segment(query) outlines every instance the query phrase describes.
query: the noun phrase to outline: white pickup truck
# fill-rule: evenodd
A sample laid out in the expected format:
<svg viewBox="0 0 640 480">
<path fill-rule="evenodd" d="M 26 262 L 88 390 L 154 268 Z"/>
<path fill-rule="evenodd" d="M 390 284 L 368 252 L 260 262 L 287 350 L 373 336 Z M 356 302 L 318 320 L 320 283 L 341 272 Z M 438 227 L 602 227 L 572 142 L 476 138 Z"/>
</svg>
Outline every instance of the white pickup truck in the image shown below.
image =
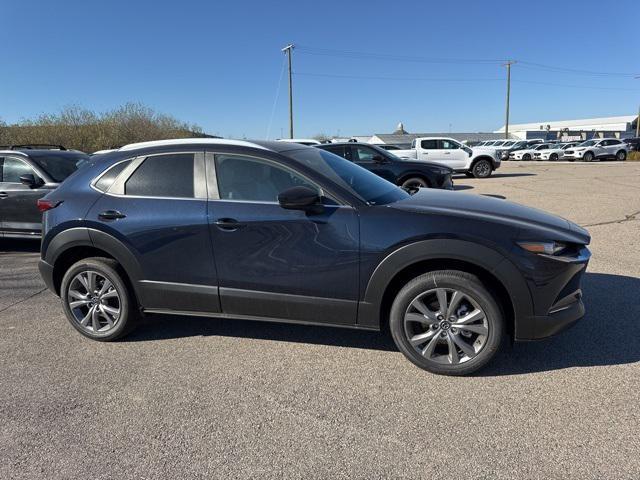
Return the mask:
<svg viewBox="0 0 640 480">
<path fill-rule="evenodd" d="M 458 172 L 462 172 L 470 176 L 481 178 L 489 177 L 500 165 L 501 161 L 495 148 L 487 147 L 478 147 L 470 148 L 451 138 L 439 137 L 423 137 L 415 139 L 412 143 L 412 148 L 408 150 L 394 150 L 390 152 L 401 158 L 439 163 L 447 166 Z"/>
</svg>

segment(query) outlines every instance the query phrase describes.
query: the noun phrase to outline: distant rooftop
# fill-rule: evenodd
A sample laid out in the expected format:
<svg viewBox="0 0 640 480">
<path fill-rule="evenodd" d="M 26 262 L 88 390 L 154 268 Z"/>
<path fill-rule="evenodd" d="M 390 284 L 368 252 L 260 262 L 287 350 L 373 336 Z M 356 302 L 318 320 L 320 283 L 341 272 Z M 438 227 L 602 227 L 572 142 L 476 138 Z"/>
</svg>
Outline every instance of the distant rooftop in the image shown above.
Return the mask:
<svg viewBox="0 0 640 480">
<path fill-rule="evenodd" d="M 628 115 L 626 116 L 617 116 L 570 120 L 545 121 L 517 124 L 509 124 L 509 131 L 554 130 L 560 130 L 564 129 L 575 130 L 598 130 L 621 131 L 628 130 L 637 120 L 637 115 Z M 494 133 L 505 132 L 505 126 L 504 126 Z"/>
</svg>

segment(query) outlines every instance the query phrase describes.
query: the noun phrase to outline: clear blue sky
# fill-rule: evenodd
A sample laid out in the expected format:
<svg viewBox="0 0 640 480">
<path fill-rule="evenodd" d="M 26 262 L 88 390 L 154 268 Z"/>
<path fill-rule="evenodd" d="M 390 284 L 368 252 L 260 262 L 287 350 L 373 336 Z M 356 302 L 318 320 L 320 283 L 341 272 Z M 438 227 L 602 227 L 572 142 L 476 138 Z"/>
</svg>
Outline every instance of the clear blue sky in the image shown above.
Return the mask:
<svg viewBox="0 0 640 480">
<path fill-rule="evenodd" d="M 175 1 L 3 0 L 0 6 L 2 63 L 0 82 L 0 118 L 9 123 L 74 104 L 97 110 L 105 110 L 129 101 L 140 102 L 185 121 L 197 123 L 208 132 L 233 137 L 266 138 L 284 58 L 280 50 L 289 41 L 301 47 L 294 52 L 296 136 L 307 137 L 319 133 L 363 134 L 391 132 L 400 120 L 408 131 L 478 131 L 491 131 L 504 124 L 505 70 L 498 61 L 507 58 L 583 71 L 640 74 L 640 40 L 638 36 L 639 1 L 450 1 L 446 2 L 316 1 Z M 512 122 L 521 122 L 635 114 L 640 102 L 640 81 L 632 76 L 587 74 L 516 64 L 512 76 Z M 287 131 L 287 83 L 284 75 L 269 137 L 278 137 Z M 434 63 L 431 59 L 456 59 L 465 61 Z M 344 52 L 374 53 L 373 58 Z"/>
</svg>

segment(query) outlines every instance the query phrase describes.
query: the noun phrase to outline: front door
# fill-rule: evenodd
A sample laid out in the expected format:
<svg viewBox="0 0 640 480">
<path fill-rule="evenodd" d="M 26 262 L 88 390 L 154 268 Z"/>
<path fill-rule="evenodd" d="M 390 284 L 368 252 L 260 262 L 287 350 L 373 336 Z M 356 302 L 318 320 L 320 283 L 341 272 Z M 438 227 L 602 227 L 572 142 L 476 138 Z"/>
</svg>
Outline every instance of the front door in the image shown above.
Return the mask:
<svg viewBox="0 0 640 480">
<path fill-rule="evenodd" d="M 0 160 L 0 230 L 5 232 L 6 236 L 37 236 L 41 234 L 42 215 L 37 208 L 37 200 L 51 190 L 41 187 L 31 188 L 20 182 L 20 176 L 31 174 L 38 180 L 44 183 L 38 174 L 24 160 L 14 157 L 6 156 Z"/>
<path fill-rule="evenodd" d="M 438 147 L 440 151 L 439 155 L 443 160 L 441 163 L 453 169 L 457 169 L 464 168 L 469 157 L 467 152 L 461 148 L 459 143 L 446 139 L 438 140 Z"/>
<path fill-rule="evenodd" d="M 392 163 L 383 158 L 381 154 L 373 148 L 363 145 L 355 145 L 350 146 L 352 153 L 352 158 L 353 162 L 392 183 L 396 184 L 396 176 L 391 168 L 392 167 Z"/>
<path fill-rule="evenodd" d="M 210 198 L 208 212 L 214 254 L 219 280 L 222 311 L 227 314 L 337 324 L 354 324 L 356 320 L 358 295 L 359 241 L 358 215 L 351 206 L 339 204 L 309 180 L 276 160 L 236 154 L 207 154 L 207 173 Z M 316 189 L 323 198 L 324 212 L 316 213 L 281 208 L 277 200 L 277 195 L 288 188 L 302 185 Z"/>
</svg>

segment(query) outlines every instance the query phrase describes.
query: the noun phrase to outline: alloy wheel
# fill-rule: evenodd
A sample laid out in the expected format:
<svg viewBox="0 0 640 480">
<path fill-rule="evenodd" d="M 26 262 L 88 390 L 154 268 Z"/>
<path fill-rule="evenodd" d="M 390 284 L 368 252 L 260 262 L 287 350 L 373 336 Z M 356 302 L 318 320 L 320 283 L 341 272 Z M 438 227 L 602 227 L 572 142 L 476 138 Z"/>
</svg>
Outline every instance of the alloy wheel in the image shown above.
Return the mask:
<svg viewBox="0 0 640 480">
<path fill-rule="evenodd" d="M 489 325 L 486 314 L 475 299 L 470 295 L 459 290 L 447 288 L 435 288 L 422 293 L 415 298 L 409 305 L 404 316 L 404 330 L 407 341 L 417 352 L 428 360 L 440 364 L 456 365 L 464 363 L 476 357 L 486 344 L 489 333 Z"/>
<path fill-rule="evenodd" d="M 71 280 L 67 293 L 67 302 L 69 309 L 78 325 L 91 334 L 104 333 L 114 328 L 120 318 L 121 304 L 120 294 L 111 281 L 102 274 L 92 270 L 87 270 L 79 273 Z"/>
</svg>

